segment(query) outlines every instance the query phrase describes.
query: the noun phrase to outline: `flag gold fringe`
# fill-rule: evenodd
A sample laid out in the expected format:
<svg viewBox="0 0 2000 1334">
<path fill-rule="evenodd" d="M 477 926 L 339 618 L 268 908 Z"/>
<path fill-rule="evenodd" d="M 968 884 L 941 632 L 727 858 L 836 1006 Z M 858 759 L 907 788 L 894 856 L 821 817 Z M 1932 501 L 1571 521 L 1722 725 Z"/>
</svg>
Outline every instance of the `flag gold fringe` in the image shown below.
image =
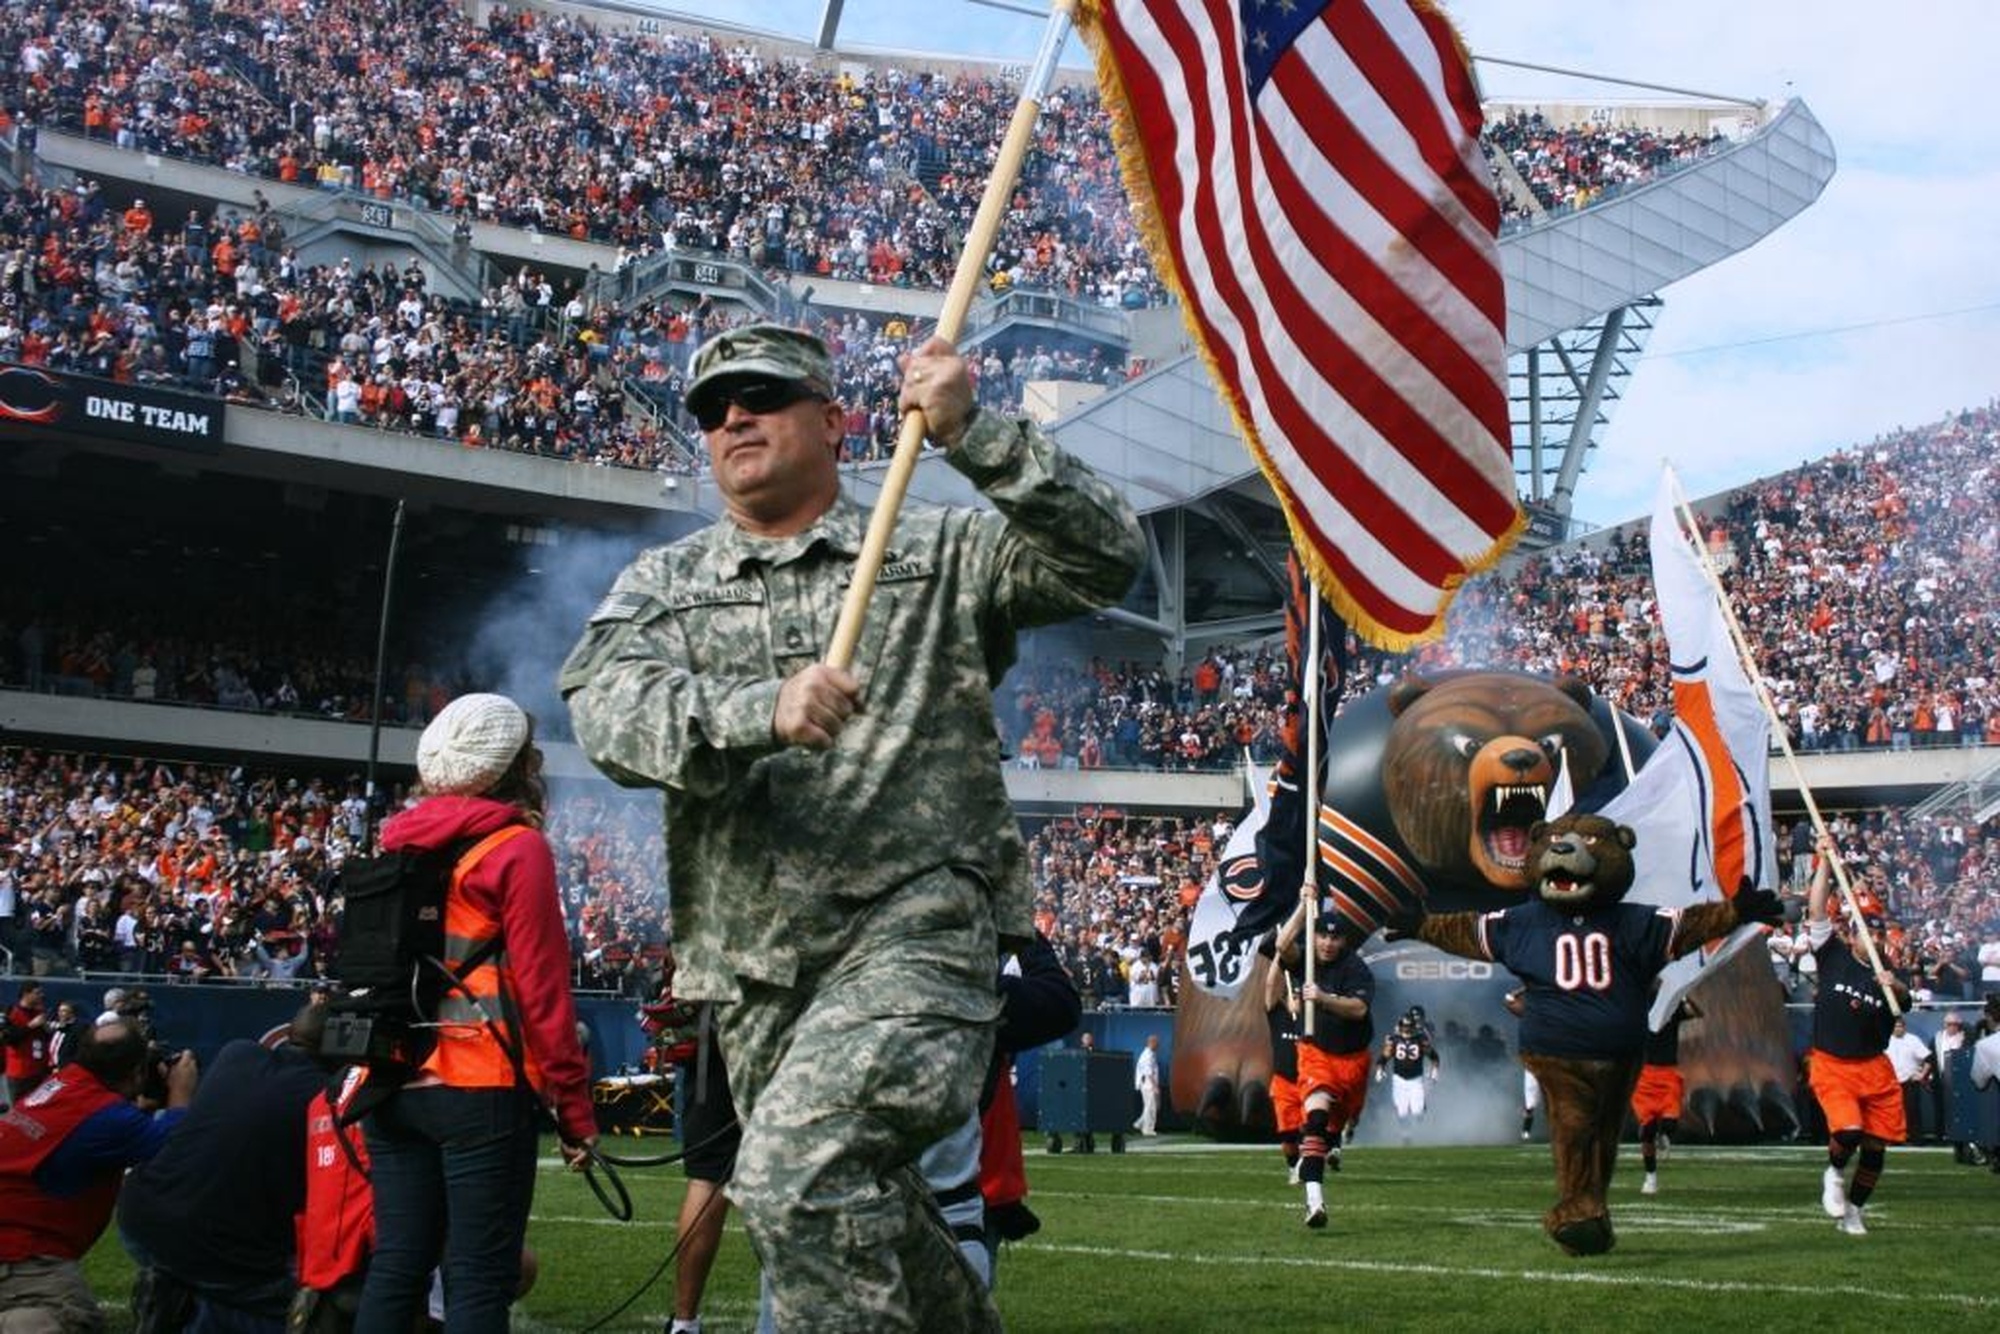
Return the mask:
<svg viewBox="0 0 2000 1334">
<path fill-rule="evenodd" d="M 1282 508 L 1294 547 L 1314 586 L 1357 634 L 1384 651 L 1403 652 L 1442 638 L 1449 607 L 1464 580 L 1496 567 L 1527 527 L 1527 515 L 1517 501 L 1513 523 L 1463 573 L 1446 578 L 1431 625 L 1416 633 L 1391 630 L 1366 613 L 1306 536 L 1307 530 L 1295 508 L 1296 501 L 1270 457 L 1241 394 L 1224 373 L 1194 313 L 1161 213 L 1148 159 L 1127 92 L 1123 72 L 1102 30 L 1103 6 L 1116 0 L 1077 0 L 1076 24 L 1092 53 L 1101 100 L 1109 116 L 1112 137 L 1136 225 L 1156 269 L 1179 303 L 1182 319 L 1198 355 L 1221 391 L 1239 432 Z M 1455 26 L 1431 0 L 1410 0 L 1422 12 L 1435 14 L 1448 27 L 1458 52 L 1470 68 L 1470 54 Z"/>
</svg>

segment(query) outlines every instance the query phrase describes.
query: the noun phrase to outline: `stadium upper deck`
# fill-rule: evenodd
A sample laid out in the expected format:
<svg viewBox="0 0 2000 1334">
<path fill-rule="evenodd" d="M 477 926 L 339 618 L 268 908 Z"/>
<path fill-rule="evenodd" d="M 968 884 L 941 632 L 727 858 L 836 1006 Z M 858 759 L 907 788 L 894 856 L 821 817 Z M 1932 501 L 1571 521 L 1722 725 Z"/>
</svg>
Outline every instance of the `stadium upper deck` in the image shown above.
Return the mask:
<svg viewBox="0 0 2000 1334">
<path fill-rule="evenodd" d="M 613 275 L 624 293 L 664 282 L 714 300 L 782 305 L 793 297 L 766 276 L 794 272 L 823 305 L 888 299 L 919 319 L 934 299 L 1014 90 L 993 66 L 910 55 L 837 53 L 765 35 L 720 37 L 618 9 L 410 7 L 387 43 L 381 7 L 335 0 L 312 13 L 220 0 L 195 19 L 173 5 L 135 15 L 104 0 L 8 17 L 21 53 L 6 100 L 39 125 L 45 159 L 227 199 L 265 190 L 313 260 L 370 233 L 419 250 L 438 290 L 491 291 L 485 255 Z M 1584 465 L 1650 327 L 1653 292 L 1759 238 L 1814 197 L 1832 169 L 1831 147 L 1801 104 L 1770 110 L 1751 102 L 1715 107 L 1492 108 L 1496 178 L 1518 217 L 1506 247 L 1522 487 L 1551 532 L 1565 523 Z M 1087 86 L 1057 92 L 993 266 L 995 287 L 1054 288 L 1071 302 L 1014 326 L 1102 331 L 1108 304 L 1112 343 L 1154 362 L 1179 342 L 1176 321 L 1117 318 L 1160 298 L 1117 189 L 1105 126 Z M 1198 394 L 1185 421 L 1192 466 L 1164 470 L 1120 447 L 1147 438 L 1110 419 L 1111 449 L 1089 431 L 1095 461 L 1158 505 L 1177 504 L 1251 475 L 1231 430 L 1211 431 L 1212 395 Z M 1137 390 L 1141 416 L 1177 411 L 1177 386 Z M 455 210 L 472 233 L 450 237 L 436 210 Z M 688 265 L 659 246 L 730 260 Z"/>
</svg>

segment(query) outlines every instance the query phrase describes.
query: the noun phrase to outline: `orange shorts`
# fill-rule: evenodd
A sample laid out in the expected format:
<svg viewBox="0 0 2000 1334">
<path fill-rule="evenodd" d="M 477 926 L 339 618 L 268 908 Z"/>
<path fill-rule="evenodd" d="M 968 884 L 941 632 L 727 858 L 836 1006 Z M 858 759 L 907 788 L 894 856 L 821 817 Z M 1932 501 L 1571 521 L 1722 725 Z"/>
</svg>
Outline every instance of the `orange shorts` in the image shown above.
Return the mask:
<svg viewBox="0 0 2000 1334">
<path fill-rule="evenodd" d="M 1641 1128 L 1651 1121 L 1678 1119 L 1684 1095 L 1684 1082 L 1677 1067 L 1648 1064 L 1643 1066 L 1631 1098 L 1631 1109 Z"/>
<path fill-rule="evenodd" d="M 1820 1105 L 1829 1132 L 1859 1128 L 1864 1135 L 1891 1144 L 1903 1143 L 1907 1135 L 1903 1093 L 1886 1053 L 1857 1060 L 1840 1058 L 1814 1048 L 1809 1054 L 1809 1084 Z"/>
<path fill-rule="evenodd" d="M 1313 1094 L 1324 1091 L 1333 1097 L 1331 1125 L 1335 1129 L 1342 1129 L 1360 1116 L 1366 1101 L 1372 1052 L 1365 1048 L 1357 1052 L 1335 1054 L 1326 1052 L 1305 1042 L 1300 1042 L 1298 1048 L 1299 1083 L 1302 1090 L 1302 1101 L 1309 1101 Z"/>
<path fill-rule="evenodd" d="M 1283 1075 L 1273 1074 L 1269 1086 L 1269 1093 L 1272 1101 L 1278 1135 L 1299 1131 L 1303 1122 L 1301 1089 L 1296 1081 Z"/>
</svg>

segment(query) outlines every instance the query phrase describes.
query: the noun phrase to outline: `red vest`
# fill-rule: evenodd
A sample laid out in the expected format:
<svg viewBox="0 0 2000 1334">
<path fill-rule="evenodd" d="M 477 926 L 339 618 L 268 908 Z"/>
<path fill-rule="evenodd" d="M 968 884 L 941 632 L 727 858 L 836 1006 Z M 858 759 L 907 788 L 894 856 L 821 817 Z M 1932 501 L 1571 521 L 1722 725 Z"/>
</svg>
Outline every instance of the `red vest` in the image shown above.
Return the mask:
<svg viewBox="0 0 2000 1334">
<path fill-rule="evenodd" d="M 1012 1063 L 1009 1059 L 999 1074 L 993 1097 L 981 1116 L 982 1130 L 980 1181 L 982 1197 L 989 1206 L 1016 1203 L 1025 1199 L 1028 1193 L 1022 1149 L 1021 1131 L 1012 1075 Z"/>
<path fill-rule="evenodd" d="M 372 1192 L 365 1170 L 368 1160 L 359 1127 L 339 1128 L 325 1093 L 320 1093 L 307 1106 L 305 1207 L 297 1220 L 297 1261 L 300 1286 L 324 1292 L 365 1270 L 373 1241 Z M 339 1142 L 344 1135 L 351 1154 Z"/>
<path fill-rule="evenodd" d="M 60 1144 L 89 1117 L 124 1100 L 85 1069 L 72 1065 L 52 1076 L 0 1118 L 0 1264 L 32 1258 L 78 1259 L 91 1248 L 108 1224 L 123 1177 L 123 1168 L 106 1169 L 85 1191 L 65 1198 L 50 1197 L 35 1184 L 34 1173 Z"/>
<path fill-rule="evenodd" d="M 5 1056 L 5 1073 L 8 1078 L 19 1080 L 31 1085 L 40 1081 L 48 1072 L 50 1067 L 47 1055 L 47 1030 L 31 1030 L 26 1027 L 37 1015 L 16 1004 L 9 1011 L 7 1020 L 21 1030 L 20 1038 L 7 1046 Z"/>
</svg>

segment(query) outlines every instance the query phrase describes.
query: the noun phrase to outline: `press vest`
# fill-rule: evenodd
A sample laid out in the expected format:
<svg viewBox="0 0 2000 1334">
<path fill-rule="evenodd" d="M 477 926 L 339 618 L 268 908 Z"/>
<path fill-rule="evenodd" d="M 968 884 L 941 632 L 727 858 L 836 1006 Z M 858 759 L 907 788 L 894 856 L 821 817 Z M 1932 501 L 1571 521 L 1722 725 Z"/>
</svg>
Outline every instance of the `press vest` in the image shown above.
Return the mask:
<svg viewBox="0 0 2000 1334">
<path fill-rule="evenodd" d="M 504 946 L 463 978 L 464 989 L 452 988 L 438 1004 L 438 1044 L 422 1068 L 448 1086 L 463 1088 L 507 1087 L 517 1083 L 516 1068 L 503 1043 L 519 1043 L 520 1026 L 512 972 Z M 502 921 L 472 900 L 463 885 L 468 875 L 489 852 L 529 830 L 518 823 L 494 831 L 472 847 L 456 865 L 447 894 L 445 960 L 455 973 L 483 946 L 502 938 Z M 529 1082 L 539 1087 L 541 1074 L 532 1054 L 522 1042 L 521 1054 Z"/>
<path fill-rule="evenodd" d="M 1015 1203 L 1025 1199 L 1028 1193 L 1022 1149 L 1021 1129 L 1010 1063 L 1000 1073 L 992 1100 L 981 1115 L 982 1145 L 979 1177 L 982 1197 L 989 1206 Z"/>
<path fill-rule="evenodd" d="M 300 1286 L 323 1292 L 364 1271 L 373 1245 L 372 1189 L 365 1173 L 367 1162 L 365 1144 L 357 1126 L 344 1128 L 335 1123 L 334 1110 L 323 1092 L 307 1106 L 306 1171 L 305 1204 L 297 1223 L 298 1275 Z"/>
<path fill-rule="evenodd" d="M 124 1175 L 122 1169 L 108 1168 L 85 1190 L 67 1197 L 50 1196 L 37 1185 L 33 1176 L 51 1154 L 89 1117 L 124 1100 L 94 1075 L 75 1065 L 52 1076 L 0 1118 L 0 1264 L 31 1258 L 78 1259 L 93 1246 L 109 1222 Z"/>
</svg>

